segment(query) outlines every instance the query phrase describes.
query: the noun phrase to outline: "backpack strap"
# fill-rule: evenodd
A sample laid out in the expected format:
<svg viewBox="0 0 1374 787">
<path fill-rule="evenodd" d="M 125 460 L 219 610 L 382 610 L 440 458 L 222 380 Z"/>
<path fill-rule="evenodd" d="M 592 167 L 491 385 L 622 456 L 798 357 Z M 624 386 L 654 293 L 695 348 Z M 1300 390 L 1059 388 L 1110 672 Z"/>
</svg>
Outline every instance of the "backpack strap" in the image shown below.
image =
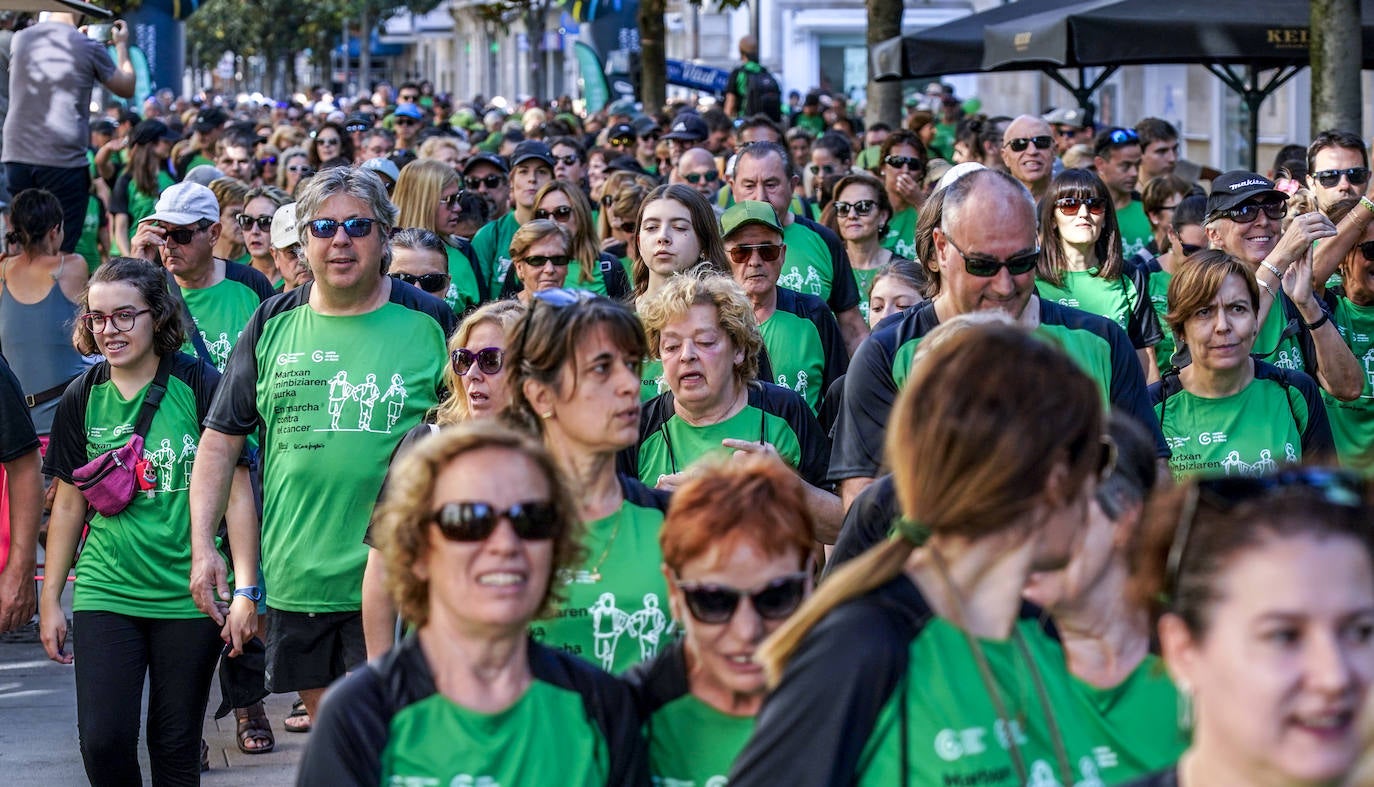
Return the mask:
<svg viewBox="0 0 1374 787">
<path fill-rule="evenodd" d="M 168 353 L 160 358 L 158 369 L 150 386 L 144 397 L 135 426 L 134 431 L 140 438 L 145 437 L 150 427 L 154 416 L 166 392 L 175 353 Z"/>
</svg>

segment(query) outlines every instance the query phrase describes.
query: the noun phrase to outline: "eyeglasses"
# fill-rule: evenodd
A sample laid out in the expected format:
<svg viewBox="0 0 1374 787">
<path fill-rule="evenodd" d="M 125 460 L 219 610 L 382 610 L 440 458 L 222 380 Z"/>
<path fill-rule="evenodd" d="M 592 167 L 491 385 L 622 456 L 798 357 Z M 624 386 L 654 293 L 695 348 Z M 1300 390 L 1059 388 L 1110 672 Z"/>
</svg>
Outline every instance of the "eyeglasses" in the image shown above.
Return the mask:
<svg viewBox="0 0 1374 787">
<path fill-rule="evenodd" d="M 243 213 L 235 215 L 235 220 L 239 227 L 244 230 L 248 230 L 256 224 L 258 230 L 262 232 L 270 232 L 273 216 L 269 215 L 264 215 L 254 216 Z"/>
<path fill-rule="evenodd" d="M 756 251 L 762 261 L 771 263 L 777 261 L 784 247 L 779 244 L 754 244 L 730 247 L 725 250 L 733 263 L 737 265 L 745 265 Z"/>
<path fill-rule="evenodd" d="M 84 328 L 94 334 L 104 333 L 107 323 L 112 323 L 117 332 L 125 332 L 133 329 L 138 316 L 149 313 L 151 309 L 134 310 L 122 309 L 108 315 L 97 312 L 89 312 L 79 316 L 80 322 Z"/>
<path fill-rule="evenodd" d="M 566 222 L 571 216 L 573 211 L 570 205 L 557 206 L 551 210 L 541 209 L 537 209 L 534 213 L 535 219 L 552 219 L 561 223 Z"/>
<path fill-rule="evenodd" d="M 609 141 L 609 145 L 616 148 L 632 146 L 636 144 L 636 138 L 622 137 L 620 138 L 616 138 Z"/>
<path fill-rule="evenodd" d="M 675 581 L 693 618 L 703 624 L 718 625 L 728 623 L 735 615 L 742 599 L 747 599 L 759 616 L 765 620 L 778 621 L 786 619 L 799 607 L 805 596 L 808 575 L 804 571 L 780 577 L 771 581 L 758 590 L 749 592 L 725 585 L 691 582 Z"/>
<path fill-rule="evenodd" d="M 566 166 L 572 166 L 580 163 L 581 159 L 575 153 L 562 156 L 556 156 L 554 161 L 561 163 Z"/>
<path fill-rule="evenodd" d="M 465 502 L 448 502 L 432 513 L 431 518 L 447 540 L 458 542 L 480 542 L 491 536 L 501 519 L 509 521 L 520 540 L 550 540 L 559 532 L 560 518 L 556 505 L 549 501 L 528 501 L 516 504 L 504 510 L 484 502 Z"/>
<path fill-rule="evenodd" d="M 393 124 L 399 126 L 406 126 L 417 125 L 418 121 L 412 118 L 406 117 L 399 117 L 394 119 Z"/>
<path fill-rule="evenodd" d="M 458 207 L 463 194 L 461 191 L 439 199 L 439 203 L 444 206 L 451 209 Z"/>
<path fill-rule="evenodd" d="M 1106 202 L 1103 198 L 1091 197 L 1087 198 L 1073 197 L 1068 197 L 1055 200 L 1055 205 L 1061 215 L 1070 217 L 1077 216 L 1081 207 L 1086 206 L 1090 215 L 1097 216 L 1103 215 L 1106 210 Z"/>
<path fill-rule="evenodd" d="M 316 144 L 319 146 L 326 146 L 335 147 L 340 145 L 340 139 L 336 137 L 331 137 L 327 138 L 321 137 L 316 139 Z"/>
<path fill-rule="evenodd" d="M 501 348 L 493 347 L 486 347 L 474 353 L 466 349 L 456 349 L 450 354 L 451 366 L 456 375 L 461 377 L 466 376 L 474 365 L 485 375 L 494 375 L 501 371 L 504 361 L 504 352 Z"/>
<path fill-rule="evenodd" d="M 925 166 L 924 161 L 917 157 L 906 157 L 890 155 L 884 158 L 884 166 L 900 169 L 905 169 L 909 171 L 923 171 Z"/>
<path fill-rule="evenodd" d="M 505 176 L 500 174 L 490 174 L 483 177 L 469 177 L 465 178 L 465 183 L 468 189 L 477 190 L 484 186 L 488 189 L 496 189 L 505 183 Z"/>
<path fill-rule="evenodd" d="M 341 221 L 330 219 L 317 219 L 309 222 L 310 234 L 317 238 L 330 239 L 335 237 L 341 226 L 348 237 L 355 238 L 366 237 L 371 233 L 376 220 L 369 218 L 351 218 Z"/>
<path fill-rule="evenodd" d="M 1374 262 L 1374 241 L 1367 241 L 1359 244 L 1357 247 L 1364 260 Z"/>
<path fill-rule="evenodd" d="M 191 243 L 195 235 L 208 227 L 210 223 L 201 223 L 194 227 L 190 228 L 177 228 L 160 225 L 166 231 L 166 237 L 180 245 L 185 245 Z"/>
<path fill-rule="evenodd" d="M 418 275 L 396 272 L 389 272 L 391 277 L 417 287 L 429 293 L 442 293 L 447 290 L 450 280 L 449 274 L 443 273 L 433 273 Z"/>
<path fill-rule="evenodd" d="M 715 170 L 708 170 L 701 173 L 696 173 L 684 174 L 683 177 L 687 182 L 694 185 L 701 182 L 710 183 L 715 182 L 719 177 L 719 173 Z"/>
<path fill-rule="evenodd" d="M 1261 209 L 1268 218 L 1277 221 L 1286 217 L 1288 209 L 1287 202 L 1280 200 L 1261 203 L 1250 202 L 1234 208 L 1215 211 L 1212 217 L 1227 218 L 1239 224 L 1248 224 L 1256 221 Z"/>
<path fill-rule="evenodd" d="M 1004 267 L 1012 276 L 1023 275 L 1033 270 L 1038 266 L 1040 250 L 1037 249 L 1002 260 L 980 255 L 972 256 L 965 252 L 946 235 L 946 240 L 964 260 L 966 272 L 975 277 L 986 278 L 995 277 Z"/>
<path fill-rule="evenodd" d="M 1345 508 L 1359 508 L 1364 500 L 1364 481 L 1358 474 L 1347 470 L 1316 467 L 1298 467 L 1259 477 L 1234 476 L 1199 480 L 1188 488 L 1166 560 L 1164 592 L 1169 600 L 1177 597 L 1184 560 L 1199 505 L 1204 502 L 1216 509 L 1225 512 L 1246 501 L 1266 498 L 1294 490 L 1306 490 L 1313 493 L 1328 505 Z"/>
<path fill-rule="evenodd" d="M 257 162 L 260 166 L 271 166 L 277 164 L 278 160 L 277 156 L 270 156 L 258 159 Z"/>
<path fill-rule="evenodd" d="M 1312 173 L 1312 177 L 1323 187 L 1330 188 L 1337 186 L 1343 175 L 1352 186 L 1364 186 L 1369 180 L 1371 172 L 1367 167 L 1351 167 L 1353 168 L 1326 170 Z"/>
<path fill-rule="evenodd" d="M 838 217 L 845 218 L 850 214 L 851 210 L 859 217 L 864 217 L 873 213 L 877 206 L 877 201 L 869 199 L 857 201 L 852 203 L 836 201 L 832 204 Z"/>
<path fill-rule="evenodd" d="M 1048 150 L 1053 144 L 1052 136 L 1044 135 L 1028 138 L 1014 138 L 1005 141 L 1004 146 L 1017 153 L 1024 151 L 1032 144 L 1038 150 Z"/>
<path fill-rule="evenodd" d="M 287 171 L 292 173 L 307 174 L 311 173 L 312 169 L 309 165 L 287 165 Z"/>
<path fill-rule="evenodd" d="M 1056 135 L 1066 138 L 1074 137 L 1078 133 L 1079 129 L 1061 126 L 1056 128 L 1055 131 Z"/>
<path fill-rule="evenodd" d="M 833 174 L 835 167 L 832 165 L 817 165 L 813 164 L 809 166 L 809 170 L 813 176 L 823 174 L 828 175 Z"/>
<path fill-rule="evenodd" d="M 540 268 L 550 265 L 557 267 L 566 267 L 570 261 L 570 257 L 566 255 L 555 255 L 551 256 L 539 255 L 533 255 L 523 258 L 522 262 L 527 266 L 535 268 Z"/>
</svg>

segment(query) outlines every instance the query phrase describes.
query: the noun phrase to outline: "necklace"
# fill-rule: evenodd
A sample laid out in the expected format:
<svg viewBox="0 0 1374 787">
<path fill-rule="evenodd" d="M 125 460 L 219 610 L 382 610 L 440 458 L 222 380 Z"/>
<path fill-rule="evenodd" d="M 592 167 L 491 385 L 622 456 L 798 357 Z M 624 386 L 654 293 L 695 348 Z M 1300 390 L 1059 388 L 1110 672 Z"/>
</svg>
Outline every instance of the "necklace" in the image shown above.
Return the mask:
<svg viewBox="0 0 1374 787">
<path fill-rule="evenodd" d="M 600 582 L 602 578 L 600 570 L 614 545 L 619 533 L 624 518 L 618 509 L 615 515 L 615 523 L 609 538 L 596 563 L 589 568 L 575 572 L 574 581 L 580 584 L 594 584 Z"/>
</svg>

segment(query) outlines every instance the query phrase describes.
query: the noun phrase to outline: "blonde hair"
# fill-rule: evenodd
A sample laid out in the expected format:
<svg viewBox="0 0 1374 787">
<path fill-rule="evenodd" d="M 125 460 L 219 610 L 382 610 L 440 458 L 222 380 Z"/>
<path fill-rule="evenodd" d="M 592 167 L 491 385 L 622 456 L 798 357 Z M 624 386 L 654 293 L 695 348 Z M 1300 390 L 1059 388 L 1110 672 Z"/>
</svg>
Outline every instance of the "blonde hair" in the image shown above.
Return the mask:
<svg viewBox="0 0 1374 787">
<path fill-rule="evenodd" d="M 461 158 L 464 152 L 460 146 L 457 138 L 442 136 L 431 136 L 421 144 L 418 154 L 418 159 L 425 160 L 437 160 L 437 154 L 440 148 L 448 148 Z"/>
<path fill-rule="evenodd" d="M 572 211 L 572 218 L 569 245 L 571 256 L 580 263 L 579 281 L 585 284 L 593 282 L 595 278 L 592 271 L 599 267 L 600 248 L 592 219 L 590 202 L 580 188 L 565 181 L 554 180 L 547 183 L 538 190 L 534 202 L 536 209 L 547 195 L 554 192 L 562 193 L 567 199 Z M 565 225 L 565 229 L 569 229 L 569 225 Z"/>
<path fill-rule="evenodd" d="M 1099 389 L 1062 350 L 1033 336 L 1018 325 L 985 324 L 965 327 L 929 352 L 916 374 L 899 393 L 887 430 L 886 450 L 903 516 L 930 532 L 975 539 L 1001 531 L 1021 519 L 1041 501 L 1054 468 L 1065 463 L 1068 471 L 1062 489 L 1078 490 L 1098 464 L 1103 421 Z M 791 656 L 811 629 L 835 608 L 897 577 L 917 544 L 901 537 L 884 542 L 839 569 L 798 612 L 762 645 L 758 657 L 775 686 Z"/>
<path fill-rule="evenodd" d="M 521 455 L 535 464 L 550 488 L 550 499 L 557 512 L 559 526 L 553 540 L 553 554 L 545 593 L 535 617 L 548 615 L 560 600 L 564 585 L 556 580 L 560 571 L 578 564 L 583 557 L 582 532 L 575 500 L 545 448 L 531 437 L 487 419 L 448 426 L 415 444 L 413 449 L 398 459 L 375 523 L 376 540 L 386 566 L 386 587 L 405 622 L 418 627 L 428 623 L 430 578 L 421 578 L 415 568 L 428 554 L 428 525 L 432 522 L 434 489 L 437 476 L 459 456 L 487 448 L 502 448 Z M 430 571 L 431 577 L 442 581 L 442 573 Z M 511 479 L 511 483 L 524 487 L 524 479 Z M 503 472 L 498 466 L 490 472 Z"/>
<path fill-rule="evenodd" d="M 509 348 L 511 330 L 526 310 L 520 301 L 512 299 L 485 304 L 465 317 L 448 342 L 447 349 L 450 354 L 464 347 L 475 329 L 484 324 L 493 324 L 502 331 L 504 338 L 502 346 L 503 352 Z M 459 379 L 451 363 L 445 363 L 442 382 L 451 395 L 433 409 L 434 421 L 439 426 L 454 424 L 468 420 L 471 415 L 466 397 L 459 394 Z"/>
<path fill-rule="evenodd" d="M 734 366 L 735 375 L 740 382 L 752 381 L 758 375 L 758 357 L 763 347 L 763 341 L 750 302 L 739 284 L 729 277 L 716 272 L 706 265 L 700 265 L 690 270 L 670 278 L 659 291 L 639 304 L 639 317 L 643 324 L 651 356 L 661 358 L 661 335 L 669 322 L 684 316 L 696 305 L 711 305 L 717 310 L 717 321 L 735 347 L 743 352 L 743 360 Z"/>
<path fill-rule="evenodd" d="M 571 236 L 565 227 L 550 219 L 534 219 L 520 226 L 513 235 L 510 242 L 509 251 L 510 257 L 513 262 L 522 262 L 526 254 L 534 244 L 550 237 L 557 236 L 562 239 L 566 251 L 571 252 Z"/>
<path fill-rule="evenodd" d="M 448 165 L 436 160 L 420 158 L 406 165 L 400 172 L 390 200 L 400 209 L 396 226 L 410 228 L 422 228 L 444 235 L 436 223 L 436 211 L 441 193 L 452 185 L 461 185 L 460 176 Z"/>
<path fill-rule="evenodd" d="M 216 198 L 222 212 L 228 205 L 238 203 L 246 203 L 246 198 L 250 188 L 237 179 L 226 177 L 221 177 L 210 182 L 209 187 Z"/>
</svg>

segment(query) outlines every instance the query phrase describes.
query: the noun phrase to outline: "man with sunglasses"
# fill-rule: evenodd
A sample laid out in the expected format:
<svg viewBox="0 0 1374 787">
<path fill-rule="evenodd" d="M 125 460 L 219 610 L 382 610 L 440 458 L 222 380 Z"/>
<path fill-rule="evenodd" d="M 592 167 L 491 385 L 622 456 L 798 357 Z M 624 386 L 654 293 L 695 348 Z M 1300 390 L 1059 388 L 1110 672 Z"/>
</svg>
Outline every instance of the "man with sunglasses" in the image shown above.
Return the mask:
<svg viewBox="0 0 1374 787">
<path fill-rule="evenodd" d="M 132 254 L 162 266 L 170 273 L 169 288 L 179 292 L 196 334 L 182 348 L 185 353 L 198 356 L 223 372 L 231 349 L 253 313 L 261 303 L 276 294 L 270 281 L 255 268 L 214 257 L 213 248 L 222 231 L 219 204 L 211 190 L 196 183 L 184 182 L 167 188 L 158 199 L 153 213 L 141 221 L 130 243 Z"/>
<path fill-rule="evenodd" d="M 465 191 L 479 195 L 488 203 L 491 221 L 495 222 L 506 216 L 510 208 L 509 167 L 505 158 L 491 152 L 480 152 L 473 155 L 464 163 L 463 172 Z"/>
<path fill-rule="evenodd" d="M 534 218 L 535 197 L 541 187 L 553 180 L 555 162 L 550 147 L 541 141 L 526 140 L 518 144 L 512 154 L 509 185 L 511 211 L 482 227 L 473 238 L 472 245 L 478 264 L 488 278 L 491 292 L 500 292 L 511 265 L 510 244 L 517 230 Z M 473 176 L 464 175 L 470 184 Z"/>
<path fill-rule="evenodd" d="M 1124 258 L 1129 259 L 1144 251 L 1153 238 L 1153 231 L 1142 202 L 1135 190 L 1138 181 L 1143 153 L 1139 136 L 1133 128 L 1109 128 L 1099 133 L 1094 140 L 1094 167 L 1098 176 L 1107 186 L 1112 198 L 1121 237 Z"/>
<path fill-rule="evenodd" d="M 424 113 L 415 103 L 404 103 L 398 105 L 392 114 L 387 118 L 395 135 L 395 153 L 413 152 L 412 148 L 416 147 L 416 138 L 424 122 Z"/>
<path fill-rule="evenodd" d="M 589 195 L 586 179 L 587 169 L 586 151 L 582 144 L 573 137 L 555 137 L 549 144 L 554 162 L 554 178 L 576 185 Z"/>
<path fill-rule="evenodd" d="M 1318 134 L 1309 146 L 1307 153 L 1307 185 L 1315 197 L 1318 210 L 1327 213 L 1332 205 L 1341 199 L 1362 196 L 1370 180 L 1370 172 L 1368 154 L 1363 140 L 1359 135 L 1341 130 L 1327 130 Z"/>
<path fill-rule="evenodd" d="M 850 364 L 834 434 L 829 480 L 839 483 L 845 508 L 880 474 L 884 431 L 899 389 L 910 378 L 916 346 L 938 325 L 962 314 L 999 310 L 1040 337 L 1061 347 L 1096 381 L 1108 402 L 1151 428 L 1159 457 L 1170 455 L 1148 399 L 1143 371 L 1128 335 L 1116 322 L 1035 296 L 1035 284 L 1038 256 L 1035 203 L 1023 185 L 1007 174 L 984 168 L 965 175 L 947 186 L 941 223 L 934 231 L 935 258 L 926 264 L 937 294 L 933 301 L 905 311 L 899 318 L 887 320 L 859 349 Z"/>
<path fill-rule="evenodd" d="M 390 234 L 398 213 L 379 179 L 369 171 L 340 167 L 324 170 L 307 182 L 296 205 L 301 238 L 315 281 L 270 301 L 254 314 L 234 350 L 208 414 L 192 477 L 192 594 L 200 610 L 223 623 L 226 604 L 236 647 L 242 632 L 256 626 L 256 605 L 238 593 L 231 598 L 213 536 L 228 502 L 228 480 L 248 434 L 263 430 L 263 512 L 260 542 L 268 616 L 266 681 L 272 692 L 299 691 L 313 719 L 325 687 L 366 659 L 360 614 L 362 577 L 367 548 L 362 541 L 388 460 L 402 437 L 438 402 L 454 314 L 441 301 L 386 277 Z M 239 529 L 229 533 L 234 552 L 258 554 L 259 532 Z M 236 576 L 239 587 L 256 585 L 256 576 Z"/>
<path fill-rule="evenodd" d="M 1049 124 L 1040 118 L 1028 115 L 1022 115 L 1013 120 L 1004 133 L 1001 150 L 1001 158 L 1010 173 L 1028 189 L 1037 201 L 1045 196 L 1053 175 L 1054 141 Z"/>
<path fill-rule="evenodd" d="M 773 206 L 760 201 L 742 200 L 724 212 L 721 218 L 721 233 L 731 273 L 751 302 L 774 378 L 770 381 L 793 390 L 804 399 L 814 412 L 818 412 L 831 383 L 846 372 L 848 355 L 837 320 L 819 297 L 789 290 L 778 285 L 787 250 L 783 226 L 779 223 Z"/>
<path fill-rule="evenodd" d="M 670 182 L 685 184 L 697 191 L 717 210 L 718 215 L 724 210 L 715 204 L 722 182 L 719 175 L 715 158 L 705 148 L 693 148 L 683 153 L 670 177 Z"/>
<path fill-rule="evenodd" d="M 1094 128 L 1080 108 L 1074 107 L 1062 107 L 1048 113 L 1042 117 L 1051 127 L 1055 141 L 1057 154 L 1062 155 L 1076 144 L 1091 144 L 1094 134 Z"/>
<path fill-rule="evenodd" d="M 1314 242 L 1337 235 L 1335 225 L 1318 210 L 1293 217 L 1286 232 L 1281 228 L 1287 213 L 1287 195 L 1275 188 L 1273 182 L 1256 173 L 1238 170 L 1225 173 L 1213 181 L 1203 225 L 1211 248 L 1223 250 L 1253 269 L 1261 289 L 1258 332 L 1253 351 L 1257 358 L 1284 369 L 1307 372 L 1332 396 L 1347 401 L 1359 396 L 1363 388 L 1363 371 L 1315 295 L 1311 252 Z"/>
</svg>

